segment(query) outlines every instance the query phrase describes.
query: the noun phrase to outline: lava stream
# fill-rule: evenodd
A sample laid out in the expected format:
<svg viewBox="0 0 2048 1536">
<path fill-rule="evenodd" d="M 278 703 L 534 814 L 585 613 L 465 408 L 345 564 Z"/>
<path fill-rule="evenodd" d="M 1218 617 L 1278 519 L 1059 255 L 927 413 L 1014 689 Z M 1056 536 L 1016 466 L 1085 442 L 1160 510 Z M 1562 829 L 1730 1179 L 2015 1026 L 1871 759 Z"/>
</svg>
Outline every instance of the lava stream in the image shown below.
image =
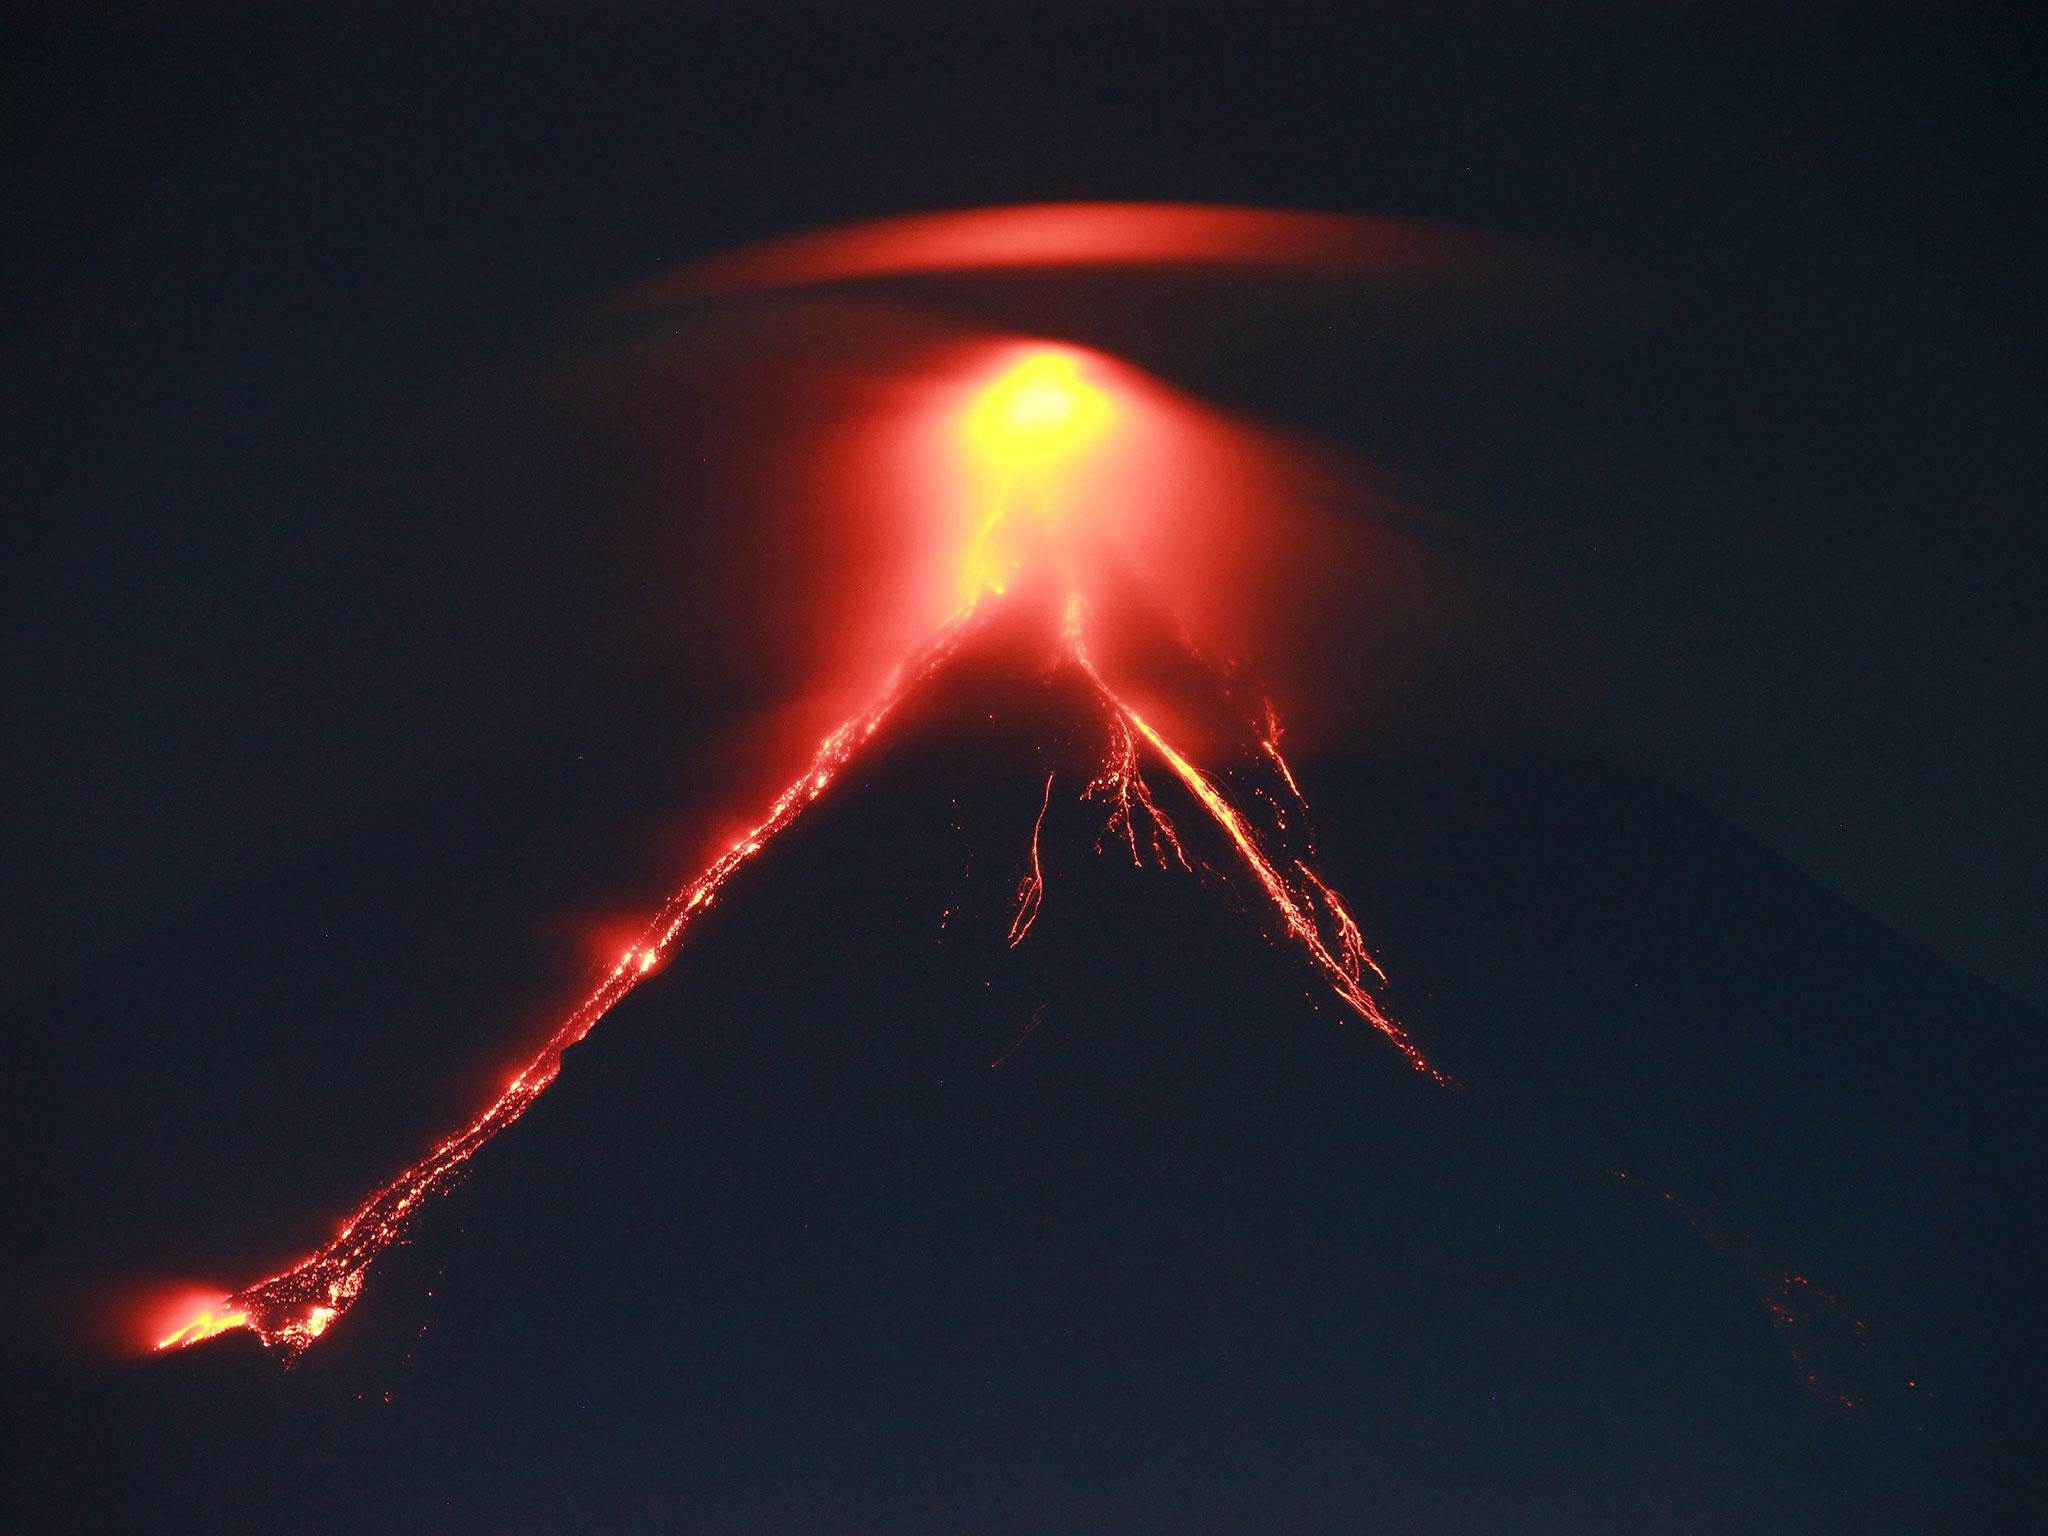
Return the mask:
<svg viewBox="0 0 2048 1536">
<path fill-rule="evenodd" d="M 518 1119 L 559 1074 L 563 1052 L 579 1041 L 677 947 L 692 921 L 712 905 L 731 876 L 815 802 L 916 683 L 932 674 L 957 647 L 973 611 L 960 613 L 900 664 L 875 699 L 824 739 L 803 774 L 782 791 L 765 817 L 666 902 L 642 934 L 483 1113 L 370 1196 L 341 1226 L 332 1240 L 291 1268 L 214 1303 L 155 1344 L 159 1350 L 181 1347 L 243 1327 L 290 1358 L 311 1345 L 359 1296 L 369 1264 L 388 1247 L 405 1237 L 427 1196 L 446 1190 L 477 1149 Z"/>
<path fill-rule="evenodd" d="M 1054 774 L 1049 773 L 1040 809 L 1034 825 L 1031 840 L 1031 870 L 1020 885 L 1017 910 L 1008 933 L 1009 947 L 1013 949 L 1022 943 L 1032 927 L 1044 898 L 1044 881 L 1040 850 L 1040 841 L 1046 816 L 1049 811 Z"/>
<path fill-rule="evenodd" d="M 1323 937 L 1313 898 L 1289 885 L 1267 854 L 1243 813 L 1229 801 L 1218 783 L 1169 743 L 1158 730 L 1115 692 L 1096 666 L 1087 647 L 1083 605 L 1077 594 L 1069 597 L 1063 637 L 1067 655 L 1084 672 L 1114 716 L 1150 745 L 1231 842 L 1281 918 L 1285 932 L 1301 946 L 1341 1000 L 1362 1019 L 1381 1034 L 1417 1069 L 1447 1087 L 1454 1081 L 1431 1064 L 1398 1023 L 1385 1013 L 1364 986 L 1362 966 L 1384 980 L 1384 974 L 1366 951 L 1354 919 L 1334 891 L 1303 862 L 1295 861 L 1337 928 L 1340 948 L 1334 954 Z M 1293 778 L 1279 754 L 1272 729 L 1262 742 L 1292 788 Z M 1149 808 L 1150 798 L 1138 777 L 1136 793 Z"/>
</svg>

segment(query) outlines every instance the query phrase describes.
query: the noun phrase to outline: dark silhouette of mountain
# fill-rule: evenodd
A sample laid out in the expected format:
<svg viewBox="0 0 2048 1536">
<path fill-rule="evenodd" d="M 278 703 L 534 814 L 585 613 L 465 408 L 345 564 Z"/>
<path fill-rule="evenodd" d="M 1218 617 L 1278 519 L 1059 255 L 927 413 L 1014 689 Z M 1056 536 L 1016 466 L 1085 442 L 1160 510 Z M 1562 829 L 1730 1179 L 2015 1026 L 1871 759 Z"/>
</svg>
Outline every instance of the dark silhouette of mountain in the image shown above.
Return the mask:
<svg viewBox="0 0 2048 1536">
<path fill-rule="evenodd" d="M 2019 1517 L 2018 1368 L 2028 1337 L 2034 1018 L 1894 938 L 1693 807 L 1583 767 L 1458 748 L 1313 773 L 1341 884 L 1395 978 L 1392 1008 L 1465 1087 L 1440 1090 L 1340 1010 L 1243 889 L 1096 849 L 1100 809 L 1059 798 L 1044 831 L 1045 904 L 1021 946 L 1005 942 L 1046 774 L 1079 788 L 1100 750 L 1091 702 L 1039 659 L 975 652 L 929 687 L 797 829 L 762 853 L 678 956 L 569 1054 L 561 1078 L 377 1268 L 363 1299 L 291 1370 L 237 1334 L 73 1390 L 34 1425 L 23 1473 L 30 1531 L 733 1531 L 1898 1531 L 2007 1525 Z"/>
</svg>

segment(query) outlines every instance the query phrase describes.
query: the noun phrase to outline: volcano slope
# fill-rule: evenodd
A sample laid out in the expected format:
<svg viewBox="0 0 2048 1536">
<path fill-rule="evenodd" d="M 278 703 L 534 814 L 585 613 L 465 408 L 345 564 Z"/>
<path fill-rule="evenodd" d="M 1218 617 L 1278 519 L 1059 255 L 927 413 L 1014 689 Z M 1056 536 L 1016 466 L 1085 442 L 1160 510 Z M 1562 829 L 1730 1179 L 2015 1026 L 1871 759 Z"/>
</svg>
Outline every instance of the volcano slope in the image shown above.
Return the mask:
<svg viewBox="0 0 2048 1536">
<path fill-rule="evenodd" d="M 1439 1088 L 1338 1007 L 1243 882 L 1130 859 L 1080 792 L 1101 760 L 1100 704 L 1038 652 L 969 647 L 907 705 L 800 827 L 763 851 L 685 948 L 567 1055 L 561 1078 L 429 1211 L 338 1327 L 288 1369 L 242 1332 L 151 1362 L 53 1408 L 24 1468 L 29 1528 L 100 1531 L 1393 1530 L 1903 1530 L 1997 1513 L 1999 1382 L 1986 1346 L 2006 1323 L 1997 1173 L 2020 1145 L 2022 1017 L 1876 930 L 1716 824 L 1659 795 L 1555 770 L 1418 760 L 1356 769 L 1329 793 L 1371 828 L 1342 884 L 1394 967 L 1405 1023 L 1468 1087 Z M 1010 945 L 1040 807 L 1044 899 L 1021 943 Z M 1155 775 L 1158 801 L 1192 842 L 1204 835 L 1187 795 Z M 2016 1068 L 2009 1091 L 1987 1088 L 1975 1064 L 2002 1052 Z M 1927 1374 L 1960 1409 L 1902 1386 Z"/>
</svg>

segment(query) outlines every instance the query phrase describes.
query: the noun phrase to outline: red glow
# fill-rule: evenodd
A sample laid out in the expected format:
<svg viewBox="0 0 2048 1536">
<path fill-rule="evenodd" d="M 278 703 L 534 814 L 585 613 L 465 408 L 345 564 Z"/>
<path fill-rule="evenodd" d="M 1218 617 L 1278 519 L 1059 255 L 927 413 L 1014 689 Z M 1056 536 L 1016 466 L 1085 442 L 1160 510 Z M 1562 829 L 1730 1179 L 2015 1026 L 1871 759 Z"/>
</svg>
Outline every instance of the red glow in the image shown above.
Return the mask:
<svg viewBox="0 0 2048 1536">
<path fill-rule="evenodd" d="M 1349 215 L 1216 205 L 1135 202 L 1050 204 L 931 214 L 863 223 L 749 246 L 699 263 L 683 274 L 680 285 L 692 292 L 731 293 L 913 274 L 1015 268 L 1153 265 L 1227 265 L 1389 273 L 1438 270 L 1452 236 L 1414 224 Z"/>
<path fill-rule="evenodd" d="M 1550 286 L 1555 260 L 1518 244 L 1416 223 L 1316 212 L 1170 203 L 1096 203 L 954 211 L 863 223 L 776 239 L 687 264 L 613 294 L 579 314 L 563 374 L 578 421 L 601 423 L 607 465 L 625 465 L 619 500 L 645 520 L 639 532 L 660 560 L 726 572 L 719 594 L 697 589 L 666 623 L 692 654 L 720 651 L 754 697 L 796 701 L 767 758 L 782 763 L 863 700 L 874 677 L 963 602 L 965 556 L 982 523 L 989 472 L 962 434 L 975 400 L 1030 348 L 999 327 L 1021 323 L 1157 331 L 1159 356 L 1177 350 L 1161 316 L 1220 312 L 1250 323 L 1274 308 L 1352 343 L 1368 332 L 1461 331 Z M 1063 500 L 1094 541 L 1118 545 L 1133 573 L 1223 656 L 1260 656 L 1305 744 L 1378 719 L 1383 678 L 1357 675 L 1358 659 L 1451 613 L 1420 522 L 1390 516 L 1397 479 L 1217 411 L 1104 354 L 1075 344 L 1060 345 L 1115 412 L 1109 431 L 1062 469 Z M 1027 518 L 997 541 L 996 577 L 1006 581 L 1003 543 L 1032 538 Z M 589 484 L 579 443 L 576 495 Z M 734 781 L 762 784 L 765 764 Z"/>
<path fill-rule="evenodd" d="M 1311 473 L 1291 446 L 1242 425 L 1114 358 L 1076 346 L 1051 342 L 983 341 L 935 351 L 914 364 L 902 397 L 835 455 L 827 455 L 804 493 L 820 504 L 845 506 L 841 516 L 899 530 L 887 557 L 895 573 L 876 584 L 895 597 L 901 646 L 966 603 L 1007 589 L 1026 568 L 1041 568 L 1093 597 L 1104 582 L 1134 582 L 1157 603 L 1231 652 L 1247 647 L 1276 607 L 1285 552 L 1308 543 L 1298 498 Z"/>
<path fill-rule="evenodd" d="M 663 559 L 730 572 L 730 590 L 690 604 L 678 641 L 740 673 L 754 696 L 789 700 L 787 716 L 759 742 L 763 762 L 735 781 L 754 784 L 863 702 L 876 677 L 974 595 L 1010 586 L 1020 569 L 1060 551 L 1107 614 L 1125 605 L 1095 588 L 1108 573 L 1135 584 L 1221 656 L 1259 655 L 1315 672 L 1314 657 L 1375 612 L 1387 574 L 1359 577 L 1376 545 L 1365 520 L 1333 512 L 1349 484 L 1310 449 L 1227 415 L 1110 355 L 1070 343 L 992 334 L 846 299 L 803 298 L 778 302 L 773 323 L 719 311 L 710 321 L 718 347 L 621 383 L 590 408 L 616 414 L 663 412 L 668 437 L 633 435 L 627 455 L 660 463 L 660 482 L 636 490 L 657 504 L 689 509 Z M 1312 677 L 1286 676 L 1291 710 L 1322 702 Z M 706 423 L 685 438 L 672 430 L 675 412 Z M 1296 724 L 1314 733 L 1324 722 L 1313 712 Z"/>
</svg>

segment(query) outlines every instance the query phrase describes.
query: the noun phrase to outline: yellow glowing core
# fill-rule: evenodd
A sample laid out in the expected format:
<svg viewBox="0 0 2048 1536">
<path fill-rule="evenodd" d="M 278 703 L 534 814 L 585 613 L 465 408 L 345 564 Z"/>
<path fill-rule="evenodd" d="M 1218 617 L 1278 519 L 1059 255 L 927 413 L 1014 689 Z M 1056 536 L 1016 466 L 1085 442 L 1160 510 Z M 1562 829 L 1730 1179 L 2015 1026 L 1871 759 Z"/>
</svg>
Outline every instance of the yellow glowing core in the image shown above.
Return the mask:
<svg viewBox="0 0 2048 1536">
<path fill-rule="evenodd" d="M 1093 438 L 1108 419 L 1108 400 L 1101 390 L 1083 378 L 1079 358 L 1062 350 L 1046 349 L 1032 352 L 1002 374 L 980 394 L 967 425 L 972 444 L 985 459 L 997 465 L 1012 465 L 1062 456 Z"/>
<path fill-rule="evenodd" d="M 1047 544 L 1061 519 L 1068 489 L 1063 472 L 1102 435 L 1114 414 L 1108 394 L 1085 376 L 1080 355 L 1051 347 L 1033 350 L 1014 363 L 976 395 L 964 418 L 963 429 L 973 474 L 976 531 L 962 571 L 963 594 L 970 600 L 987 591 L 999 592 L 1036 549 Z"/>
</svg>

